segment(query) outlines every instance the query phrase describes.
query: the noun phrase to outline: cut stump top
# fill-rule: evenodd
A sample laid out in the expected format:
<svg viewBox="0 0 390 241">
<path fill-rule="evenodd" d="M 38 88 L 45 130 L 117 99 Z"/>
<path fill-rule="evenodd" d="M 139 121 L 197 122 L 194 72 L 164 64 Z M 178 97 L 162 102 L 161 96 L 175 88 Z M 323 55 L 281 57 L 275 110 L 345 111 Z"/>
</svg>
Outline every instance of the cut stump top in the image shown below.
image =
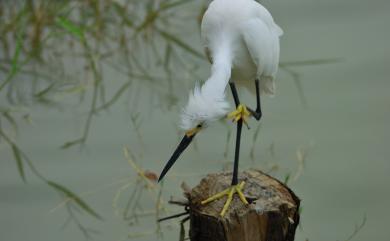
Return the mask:
<svg viewBox="0 0 390 241">
<path fill-rule="evenodd" d="M 244 194 L 250 204 L 248 205 L 243 204 L 236 193 L 226 215 L 221 218 L 220 213 L 226 201 L 226 196 L 220 199 L 204 205 L 200 203 L 209 197 L 230 187 L 232 175 L 231 172 L 226 172 L 211 174 L 207 175 L 196 187 L 186 194 L 190 204 L 191 224 L 191 228 L 190 232 L 191 240 L 212 240 L 231 241 L 235 240 L 246 241 L 260 241 L 277 240 L 290 241 L 294 240 L 295 230 L 299 220 L 298 210 L 300 201 L 297 197 L 289 188 L 279 181 L 264 173 L 255 169 L 250 169 L 239 174 L 239 182 L 245 181 L 245 185 L 243 189 Z"/>
</svg>

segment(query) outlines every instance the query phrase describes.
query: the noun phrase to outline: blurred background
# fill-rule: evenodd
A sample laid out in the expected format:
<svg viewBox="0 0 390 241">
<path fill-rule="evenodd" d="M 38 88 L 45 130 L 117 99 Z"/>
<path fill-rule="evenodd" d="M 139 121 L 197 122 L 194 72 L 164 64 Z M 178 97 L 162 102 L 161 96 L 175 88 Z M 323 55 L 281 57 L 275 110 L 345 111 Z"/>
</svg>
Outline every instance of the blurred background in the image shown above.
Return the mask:
<svg viewBox="0 0 390 241">
<path fill-rule="evenodd" d="M 25 240 L 179 240 L 180 219 L 157 223 L 157 218 L 183 212 L 183 208 L 167 204 L 171 196 L 183 198 L 180 184 L 184 181 L 193 187 L 208 173 L 231 169 L 235 128 L 228 122 L 217 123 L 196 137 L 196 141 L 176 164 L 162 185 L 156 185 L 155 179 L 182 135 L 179 126 L 179 113 L 196 81 L 207 80 L 210 68 L 202 49 L 199 30 L 202 16 L 210 1 L 196 0 L 115 0 L 77 1 L 1 0 L 0 8 L 0 240 L 14 241 Z M 286 182 L 302 200 L 301 221 L 296 240 L 388 240 L 387 224 L 390 213 L 390 175 L 389 150 L 390 132 L 390 87 L 388 70 L 390 59 L 389 2 L 384 0 L 310 1 L 306 0 L 280 1 L 262 1 L 285 32 L 281 40 L 281 61 L 277 81 L 277 92 L 275 98 L 263 97 L 263 118 L 260 125 L 254 121 L 250 122 L 251 129 L 243 132 L 240 169 L 258 168 Z M 255 106 L 255 99 L 244 91 L 240 94 L 245 103 Z"/>
</svg>

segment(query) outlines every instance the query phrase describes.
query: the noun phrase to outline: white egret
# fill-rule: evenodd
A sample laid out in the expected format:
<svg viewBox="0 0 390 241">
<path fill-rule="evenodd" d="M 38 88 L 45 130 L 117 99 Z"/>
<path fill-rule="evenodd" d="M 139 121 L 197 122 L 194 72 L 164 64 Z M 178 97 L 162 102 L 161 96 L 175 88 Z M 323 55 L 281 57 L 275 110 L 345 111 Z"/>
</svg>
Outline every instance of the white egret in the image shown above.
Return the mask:
<svg viewBox="0 0 390 241">
<path fill-rule="evenodd" d="M 202 40 L 208 57 L 212 64 L 211 75 L 201 87 L 196 86 L 190 97 L 181 117 L 182 127 L 187 132 L 162 171 L 159 180 L 163 178 L 167 172 L 190 143 L 195 135 L 209 123 L 227 115 L 237 123 L 236 144 L 232 182 L 230 188 L 202 202 L 204 204 L 227 195 L 227 200 L 220 216 L 225 214 L 235 192 L 246 205 L 248 203 L 242 192 L 244 182 L 238 183 L 238 170 L 240 143 L 242 125 L 251 116 L 258 120 L 262 117 L 260 98 L 260 94 L 274 94 L 274 80 L 278 69 L 280 45 L 279 38 L 283 33 L 282 29 L 274 22 L 273 18 L 266 8 L 254 0 L 214 0 L 210 4 L 202 19 L 201 30 Z M 251 109 L 240 103 L 236 88 L 236 84 L 247 88 L 256 95 L 256 110 Z M 229 105 L 225 97 L 225 89 L 229 83 L 236 107 L 235 111 L 227 114 Z"/>
</svg>

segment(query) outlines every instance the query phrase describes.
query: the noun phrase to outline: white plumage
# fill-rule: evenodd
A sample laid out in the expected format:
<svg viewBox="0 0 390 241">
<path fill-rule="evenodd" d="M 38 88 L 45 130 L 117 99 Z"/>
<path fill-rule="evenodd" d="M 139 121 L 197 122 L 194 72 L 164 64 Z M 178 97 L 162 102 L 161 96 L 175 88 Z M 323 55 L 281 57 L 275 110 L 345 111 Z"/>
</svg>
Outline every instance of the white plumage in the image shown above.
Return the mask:
<svg viewBox="0 0 390 241">
<path fill-rule="evenodd" d="M 200 124 L 205 124 L 225 116 L 228 111 L 229 104 L 225 98 L 225 90 L 228 83 L 232 81 L 238 85 L 245 86 L 249 90 L 253 92 L 255 79 L 259 79 L 260 83 L 260 92 L 273 95 L 275 91 L 274 82 L 275 76 L 278 68 L 279 58 L 279 38 L 283 33 L 280 27 L 276 25 L 270 13 L 260 4 L 253 0 L 214 0 L 209 6 L 203 18 L 201 28 L 201 32 L 203 43 L 210 58 L 212 63 L 211 74 L 203 86 L 196 86 L 193 92 L 190 94 L 188 102 L 182 113 L 182 121 L 181 125 L 183 129 L 188 130 Z"/>
</svg>

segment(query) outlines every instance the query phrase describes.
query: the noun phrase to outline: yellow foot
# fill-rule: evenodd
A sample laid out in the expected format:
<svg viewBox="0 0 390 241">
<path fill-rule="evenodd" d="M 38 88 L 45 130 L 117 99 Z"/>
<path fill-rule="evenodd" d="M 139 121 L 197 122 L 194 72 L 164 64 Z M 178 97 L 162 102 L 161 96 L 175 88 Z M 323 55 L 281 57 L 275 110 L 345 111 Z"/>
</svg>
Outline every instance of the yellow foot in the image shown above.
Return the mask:
<svg viewBox="0 0 390 241">
<path fill-rule="evenodd" d="M 213 201 L 221 198 L 226 195 L 228 196 L 224 206 L 220 214 L 221 217 L 223 217 L 227 211 L 233 198 L 234 193 L 237 193 L 244 204 L 248 204 L 248 202 L 242 192 L 243 186 L 244 188 L 245 183 L 243 180 L 241 183 L 230 187 L 227 189 L 221 192 L 216 194 L 201 202 L 202 205 L 209 203 Z"/>
<path fill-rule="evenodd" d="M 248 118 L 251 114 L 247 109 L 245 105 L 240 104 L 234 111 L 230 112 L 227 116 L 227 118 L 232 119 L 233 122 L 237 122 L 242 119 L 243 123 L 248 127 L 247 120 Z"/>
</svg>

